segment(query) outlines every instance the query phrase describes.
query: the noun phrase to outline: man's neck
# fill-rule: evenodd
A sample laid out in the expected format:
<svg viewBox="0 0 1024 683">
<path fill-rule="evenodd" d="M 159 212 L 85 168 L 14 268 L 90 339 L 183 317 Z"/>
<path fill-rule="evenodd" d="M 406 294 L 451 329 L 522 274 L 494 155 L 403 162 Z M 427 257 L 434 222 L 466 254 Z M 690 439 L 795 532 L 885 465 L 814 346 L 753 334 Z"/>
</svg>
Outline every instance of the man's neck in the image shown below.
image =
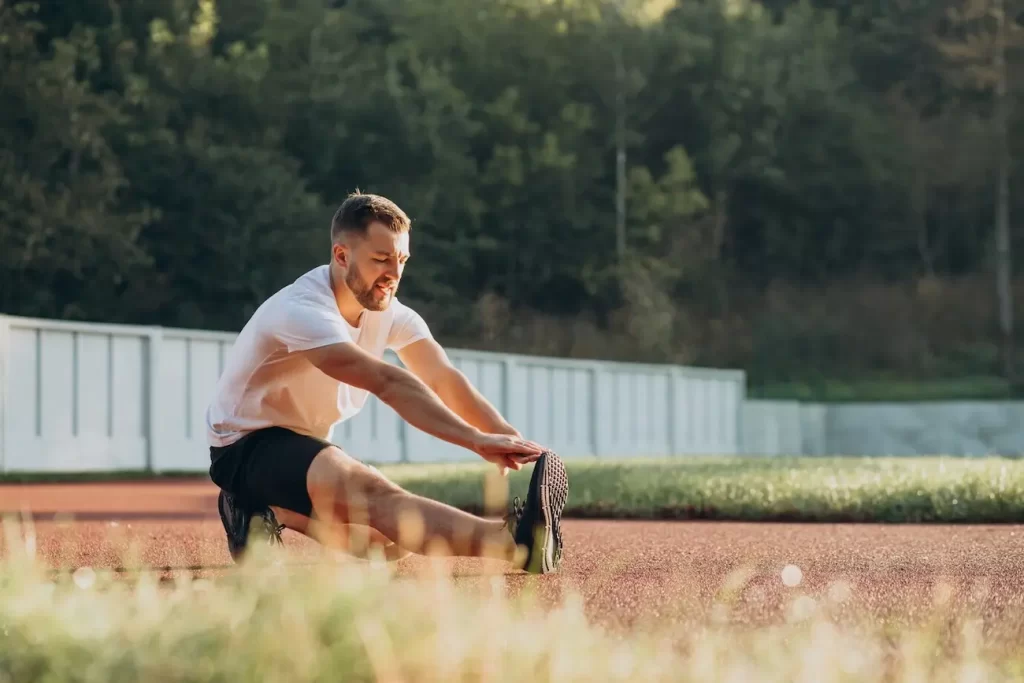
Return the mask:
<svg viewBox="0 0 1024 683">
<path fill-rule="evenodd" d="M 342 277 L 332 267 L 329 271 L 330 273 L 330 283 L 339 312 L 349 325 L 353 327 L 358 327 L 362 313 L 364 309 L 361 304 L 357 301 L 351 291 L 345 283 Z"/>
</svg>

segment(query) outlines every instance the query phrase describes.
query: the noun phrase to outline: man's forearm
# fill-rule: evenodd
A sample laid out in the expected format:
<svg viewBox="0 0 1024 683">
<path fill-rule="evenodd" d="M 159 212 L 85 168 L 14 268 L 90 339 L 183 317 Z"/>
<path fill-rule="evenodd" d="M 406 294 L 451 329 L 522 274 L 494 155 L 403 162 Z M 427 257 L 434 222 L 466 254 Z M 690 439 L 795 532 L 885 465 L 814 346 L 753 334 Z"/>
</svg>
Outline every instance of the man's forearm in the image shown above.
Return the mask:
<svg viewBox="0 0 1024 683">
<path fill-rule="evenodd" d="M 512 427 L 490 402 L 457 370 L 452 370 L 433 388 L 445 404 L 472 426 L 487 433 L 515 435 L 519 437 L 519 432 Z"/>
<path fill-rule="evenodd" d="M 472 450 L 477 438 L 482 430 L 465 420 L 445 405 L 433 391 L 416 376 L 396 366 L 392 371 L 388 372 L 385 383 L 377 394 L 378 398 L 392 408 L 404 419 L 415 427 L 438 438 Z"/>
</svg>

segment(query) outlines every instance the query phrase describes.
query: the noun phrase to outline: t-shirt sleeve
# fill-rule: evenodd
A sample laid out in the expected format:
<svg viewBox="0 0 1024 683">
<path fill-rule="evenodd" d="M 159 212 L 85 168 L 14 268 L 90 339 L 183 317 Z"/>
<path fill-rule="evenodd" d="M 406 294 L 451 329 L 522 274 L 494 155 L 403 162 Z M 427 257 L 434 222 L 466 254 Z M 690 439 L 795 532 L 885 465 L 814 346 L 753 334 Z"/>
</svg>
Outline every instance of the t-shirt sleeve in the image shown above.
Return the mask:
<svg viewBox="0 0 1024 683">
<path fill-rule="evenodd" d="M 287 349 L 289 353 L 305 351 L 332 344 L 354 341 L 340 316 L 310 302 L 296 302 L 283 313 L 272 327 L 271 332 Z"/>
<path fill-rule="evenodd" d="M 414 342 L 432 337 L 429 327 L 420 315 L 412 309 L 404 305 L 398 305 L 396 309 L 395 317 L 388 337 L 387 348 L 396 352 Z"/>
</svg>

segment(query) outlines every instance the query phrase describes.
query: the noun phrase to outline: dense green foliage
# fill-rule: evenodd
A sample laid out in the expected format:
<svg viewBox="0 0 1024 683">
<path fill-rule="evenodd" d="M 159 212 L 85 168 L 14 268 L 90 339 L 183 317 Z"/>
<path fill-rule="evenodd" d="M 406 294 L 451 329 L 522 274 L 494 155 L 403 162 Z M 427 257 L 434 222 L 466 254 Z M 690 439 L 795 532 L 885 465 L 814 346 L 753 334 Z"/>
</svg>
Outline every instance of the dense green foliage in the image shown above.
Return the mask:
<svg viewBox="0 0 1024 683">
<path fill-rule="evenodd" d="M 122 0 L 35 4 L 0 0 L 0 311 L 13 314 L 237 330 L 266 295 L 327 257 L 329 215 L 351 189 L 380 192 L 398 201 L 414 219 L 413 253 L 401 296 L 419 306 L 442 340 L 469 347 L 745 367 L 757 383 L 885 375 L 914 380 L 998 373 L 992 257 L 997 139 L 992 124 L 992 21 L 964 19 L 996 0 L 910 0 L 888 3 L 698 0 L 681 2 L 398 0 Z M 1024 186 L 1024 109 L 1020 105 L 1022 0 L 1007 0 L 1012 188 Z M 616 143 L 625 147 L 625 254 L 617 250 Z M 1024 194 L 1011 192 L 1011 220 L 1024 215 Z"/>
</svg>

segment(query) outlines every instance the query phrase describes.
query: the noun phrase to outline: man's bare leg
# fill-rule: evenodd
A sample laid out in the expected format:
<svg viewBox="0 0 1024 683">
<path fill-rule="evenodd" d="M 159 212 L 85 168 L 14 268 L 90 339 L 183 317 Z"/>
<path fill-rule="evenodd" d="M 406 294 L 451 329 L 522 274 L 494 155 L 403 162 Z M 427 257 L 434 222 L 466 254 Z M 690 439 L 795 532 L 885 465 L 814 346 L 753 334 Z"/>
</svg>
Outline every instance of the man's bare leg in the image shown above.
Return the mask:
<svg viewBox="0 0 1024 683">
<path fill-rule="evenodd" d="M 350 534 L 362 527 L 369 527 L 408 552 L 420 554 L 438 554 L 495 558 L 512 561 L 516 556 L 516 543 L 503 522 L 484 519 L 439 502 L 410 493 L 389 480 L 374 469 L 354 459 L 334 445 L 323 449 L 314 459 L 307 473 L 307 484 L 316 520 L 325 520 L 332 531 Z"/>
<path fill-rule="evenodd" d="M 333 526 L 323 521 L 311 518 L 288 509 L 271 506 L 278 522 L 288 528 L 315 540 L 328 549 L 340 551 L 361 559 L 368 559 L 375 549 L 379 549 L 386 561 L 396 561 L 409 556 L 411 552 L 401 547 L 375 529 L 360 525 L 341 524 Z"/>
</svg>

